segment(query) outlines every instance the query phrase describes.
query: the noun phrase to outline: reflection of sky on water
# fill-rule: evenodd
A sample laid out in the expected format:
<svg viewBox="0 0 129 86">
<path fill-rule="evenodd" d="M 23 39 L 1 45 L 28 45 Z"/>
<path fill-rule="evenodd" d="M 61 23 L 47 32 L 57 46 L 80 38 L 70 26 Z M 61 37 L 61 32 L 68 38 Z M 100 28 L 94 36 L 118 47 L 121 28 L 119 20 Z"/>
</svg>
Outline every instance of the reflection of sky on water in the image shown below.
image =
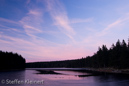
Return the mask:
<svg viewBox="0 0 129 86">
<path fill-rule="evenodd" d="M 12 81 L 16 79 L 21 80 L 19 81 L 24 81 L 25 79 L 25 70 L 22 70 L 18 71 L 10 71 L 0 72 L 0 80 L 1 82 L 0 81 L 0 86 L 18 86 L 13 84 L 7 85 L 9 84 L 2 84 L 2 82 L 1 84 L 2 80 L 6 81 L 6 80 L 10 81 L 11 80 Z M 21 86 L 25 86 L 23 85 L 18 85 Z"/>
<path fill-rule="evenodd" d="M 85 75 L 89 73 L 87 73 L 74 71 L 55 71 L 55 72 L 64 74 L 69 75 Z"/>
<path fill-rule="evenodd" d="M 15 80 L 13 79 L 25 80 L 29 79 L 30 80 L 44 80 L 44 84 L 39 85 L 37 84 L 27 84 L 15 85 L 17 84 L 12 85 L 8 85 L 2 84 L 0 82 L 0 86 L 128 86 L 129 84 L 129 77 L 125 76 L 124 77 L 117 75 L 118 76 L 114 75 L 104 75 L 96 76 L 80 77 L 76 76 L 79 75 L 86 75 L 90 73 L 79 72 L 75 71 L 56 71 L 58 70 L 54 71 L 62 74 L 35 74 L 39 71 L 33 70 L 26 70 L 24 71 L 18 71 L 4 72 L 0 72 L 0 80 L 4 79 L 8 79 Z"/>
</svg>

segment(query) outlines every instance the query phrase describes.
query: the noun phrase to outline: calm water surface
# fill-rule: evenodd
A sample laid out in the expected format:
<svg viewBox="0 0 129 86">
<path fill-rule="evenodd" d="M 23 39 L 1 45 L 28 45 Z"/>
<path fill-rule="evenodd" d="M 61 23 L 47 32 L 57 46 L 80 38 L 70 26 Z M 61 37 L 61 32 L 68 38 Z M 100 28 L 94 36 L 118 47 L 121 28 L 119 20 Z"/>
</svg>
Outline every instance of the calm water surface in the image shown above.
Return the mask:
<svg viewBox="0 0 129 86">
<path fill-rule="evenodd" d="M 4 72 L 0 72 L 0 86 L 129 86 L 129 76 L 109 74 L 105 74 L 96 76 L 88 76 L 86 75 L 91 75 L 91 73 L 82 72 L 74 71 L 62 70 L 64 69 L 58 70 L 54 70 L 53 68 L 51 69 L 55 71 L 53 72 L 59 73 L 61 74 L 37 74 L 40 72 L 35 70 L 37 70 L 37 69 L 28 69 L 20 71 L 14 71 Z M 47 70 L 49 69 L 42 69 L 44 68 L 40 69 L 42 68 L 38 69 L 38 70 Z M 18 82 L 19 80 L 19 84 Z"/>
</svg>

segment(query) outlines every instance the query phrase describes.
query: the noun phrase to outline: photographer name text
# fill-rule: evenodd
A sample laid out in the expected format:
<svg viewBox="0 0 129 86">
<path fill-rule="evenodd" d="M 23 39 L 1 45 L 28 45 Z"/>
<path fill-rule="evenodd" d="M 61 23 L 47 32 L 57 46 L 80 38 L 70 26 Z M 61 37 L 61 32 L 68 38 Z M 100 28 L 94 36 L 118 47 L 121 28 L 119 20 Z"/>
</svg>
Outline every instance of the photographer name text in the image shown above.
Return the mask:
<svg viewBox="0 0 129 86">
<path fill-rule="evenodd" d="M 44 80 L 32 80 L 28 79 L 24 80 L 14 79 L 13 80 L 9 79 L 5 79 L 1 80 L 1 83 L 4 84 L 9 84 L 7 85 L 14 84 L 43 84 L 44 82 Z"/>
</svg>

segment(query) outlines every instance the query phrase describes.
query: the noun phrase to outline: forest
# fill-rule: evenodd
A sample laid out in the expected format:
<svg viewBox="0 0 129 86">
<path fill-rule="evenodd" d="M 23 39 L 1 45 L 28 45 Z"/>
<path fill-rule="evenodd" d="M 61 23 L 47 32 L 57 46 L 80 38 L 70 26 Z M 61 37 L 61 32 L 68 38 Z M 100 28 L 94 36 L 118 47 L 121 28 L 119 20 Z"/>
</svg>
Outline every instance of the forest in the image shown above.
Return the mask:
<svg viewBox="0 0 129 86">
<path fill-rule="evenodd" d="M 20 55 L 16 54 L 18 53 L 6 52 L 0 51 L 0 60 L 1 58 L 0 63 L 0 70 L 7 70 L 20 69 L 24 69 L 25 67 L 25 62 L 26 62 L 24 58 Z"/>
<path fill-rule="evenodd" d="M 97 52 L 93 55 L 91 56 L 83 57 L 80 59 L 69 60 L 59 61 L 41 62 L 36 62 L 26 63 L 26 67 L 29 68 L 55 68 L 59 67 L 70 68 L 111 68 L 124 69 L 129 68 L 129 41 L 127 44 L 123 39 L 121 43 L 119 39 L 116 43 L 117 44 L 112 44 L 112 45 L 109 49 L 105 46 L 107 45 L 102 45 L 102 47 L 99 47 Z"/>
</svg>

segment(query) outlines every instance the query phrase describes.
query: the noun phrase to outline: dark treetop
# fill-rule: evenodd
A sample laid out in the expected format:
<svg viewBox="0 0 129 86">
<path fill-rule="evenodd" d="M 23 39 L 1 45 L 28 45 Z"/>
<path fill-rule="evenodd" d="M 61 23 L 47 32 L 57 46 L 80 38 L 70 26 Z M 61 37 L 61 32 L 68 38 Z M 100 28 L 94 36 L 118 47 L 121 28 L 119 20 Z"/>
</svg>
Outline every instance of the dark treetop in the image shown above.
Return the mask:
<svg viewBox="0 0 129 86">
<path fill-rule="evenodd" d="M 121 43 L 119 40 L 115 43 L 117 44 L 112 44 L 111 48 L 107 49 L 106 45 L 102 45 L 102 48 L 99 47 L 97 52 L 93 54 L 95 55 L 91 56 L 84 57 L 80 59 L 70 60 L 58 61 L 44 62 L 40 62 L 28 63 L 27 62 L 26 67 L 31 68 L 45 68 L 50 67 L 48 68 L 52 67 L 50 68 L 59 67 L 67 67 L 71 68 L 69 67 L 73 68 L 82 67 L 80 68 L 84 67 L 97 68 L 113 68 L 124 69 L 129 68 L 129 42 L 127 45 L 126 42 L 123 40 Z"/>
<path fill-rule="evenodd" d="M 0 70 L 7 70 L 20 69 L 24 69 L 25 67 L 25 60 L 22 56 L 17 54 L 18 53 L 6 52 L 0 51 Z"/>
</svg>

